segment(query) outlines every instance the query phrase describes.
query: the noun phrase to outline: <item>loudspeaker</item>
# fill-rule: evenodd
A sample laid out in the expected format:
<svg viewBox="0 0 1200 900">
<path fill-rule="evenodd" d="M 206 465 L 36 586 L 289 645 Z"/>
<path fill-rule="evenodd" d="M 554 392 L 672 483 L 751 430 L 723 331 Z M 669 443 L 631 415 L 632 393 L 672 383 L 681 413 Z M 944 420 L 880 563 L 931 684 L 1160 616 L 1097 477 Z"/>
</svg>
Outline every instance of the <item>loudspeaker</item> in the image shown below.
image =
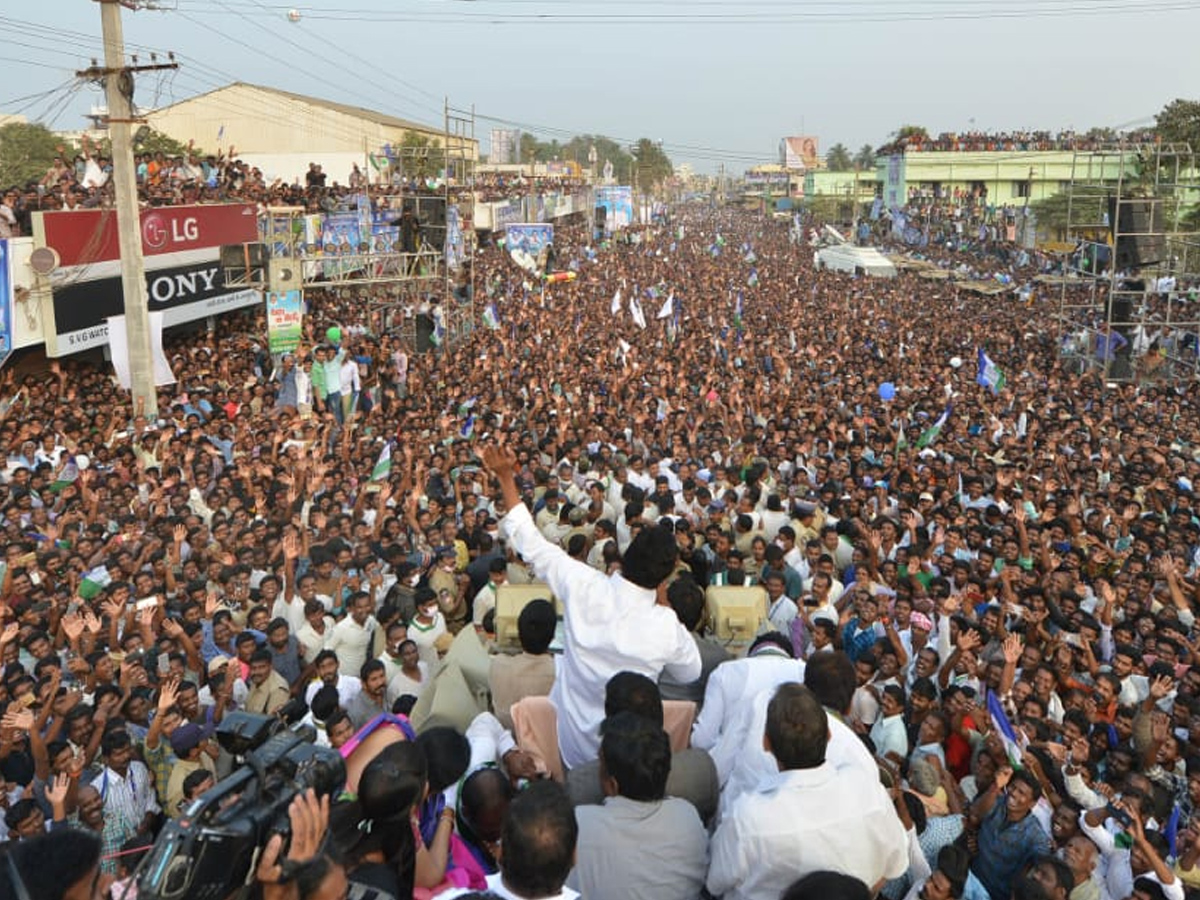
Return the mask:
<svg viewBox="0 0 1200 900">
<path fill-rule="evenodd" d="M 419 217 L 423 225 L 444 228 L 446 224 L 446 202 L 444 197 L 420 198 L 420 212 Z"/>
<path fill-rule="evenodd" d="M 606 226 L 607 218 L 607 209 L 602 206 L 596 206 L 594 212 L 594 227 L 599 230 L 603 230 Z"/>
<path fill-rule="evenodd" d="M 1115 197 L 1108 197 L 1108 212 L 1111 231 L 1116 240 L 1115 259 L 1114 263 L 1118 270 L 1124 270 L 1145 267 L 1162 261 L 1166 255 L 1165 237 L 1162 232 L 1162 200 L 1155 198 L 1122 199 L 1119 204 Z"/>
<path fill-rule="evenodd" d="M 242 244 L 222 245 L 220 249 L 220 264 L 223 269 L 260 268 L 265 265 L 269 257 L 268 247 L 263 243 L 256 242 Z"/>
<path fill-rule="evenodd" d="M 276 292 L 282 292 L 301 289 L 301 274 L 299 269 L 300 263 L 286 258 L 271 258 L 268 264 L 268 279 L 267 289 Z"/>
</svg>

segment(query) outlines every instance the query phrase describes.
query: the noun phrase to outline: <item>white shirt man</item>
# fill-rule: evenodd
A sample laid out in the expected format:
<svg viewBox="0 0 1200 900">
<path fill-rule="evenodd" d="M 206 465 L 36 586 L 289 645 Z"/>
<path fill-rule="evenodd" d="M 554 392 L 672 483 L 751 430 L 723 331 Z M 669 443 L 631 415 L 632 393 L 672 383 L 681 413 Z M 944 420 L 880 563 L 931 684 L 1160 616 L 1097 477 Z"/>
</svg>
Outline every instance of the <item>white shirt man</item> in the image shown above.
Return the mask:
<svg viewBox="0 0 1200 900">
<path fill-rule="evenodd" d="M 815 871 L 832 870 L 860 879 L 874 893 L 885 880 L 903 875 L 908 867 L 908 839 L 887 793 L 876 778 L 865 778 L 857 771 L 841 771 L 825 759 L 829 736 L 828 716 L 816 697 L 800 684 L 781 686 L 770 701 L 763 743 L 775 757 L 781 770 L 771 779 L 737 801 L 714 833 L 707 883 L 708 892 L 728 900 L 756 900 L 780 897 L 792 882 Z"/>
<path fill-rule="evenodd" d="M 753 645 L 746 658 L 729 661 L 719 666 L 711 673 L 706 687 L 703 706 L 693 728 L 692 746 L 708 752 L 717 768 L 719 784 L 724 788 L 746 743 L 747 729 L 753 715 L 753 698 L 765 691 L 772 691 L 782 683 L 803 681 L 805 663 L 791 658 L 786 650 L 770 641 Z"/>
<path fill-rule="evenodd" d="M 558 713 L 558 737 L 563 762 L 569 767 L 592 761 L 599 753 L 599 726 L 604 717 L 605 684 L 618 671 L 633 671 L 657 680 L 665 670 L 675 681 L 688 683 L 701 676 L 701 659 L 694 640 L 669 607 L 657 605 L 655 589 L 642 587 L 619 575 L 609 577 L 582 562 L 571 559 L 561 548 L 547 541 L 537 529 L 527 508 L 514 498 L 501 526 L 509 544 L 562 602 L 565 610 L 565 653 L 550 697 Z"/>
</svg>

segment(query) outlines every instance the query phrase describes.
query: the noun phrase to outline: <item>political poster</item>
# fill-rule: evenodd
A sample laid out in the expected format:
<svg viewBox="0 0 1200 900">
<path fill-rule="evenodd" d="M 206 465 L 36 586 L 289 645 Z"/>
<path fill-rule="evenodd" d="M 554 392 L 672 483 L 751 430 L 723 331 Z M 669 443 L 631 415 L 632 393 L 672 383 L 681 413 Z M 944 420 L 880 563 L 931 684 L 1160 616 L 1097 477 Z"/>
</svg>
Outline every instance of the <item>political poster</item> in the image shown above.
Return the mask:
<svg viewBox="0 0 1200 900">
<path fill-rule="evenodd" d="M 13 351 L 13 337 L 12 332 L 14 293 L 13 273 L 9 240 L 0 238 L 0 367 L 6 362 Z"/>
<path fill-rule="evenodd" d="M 521 268 L 531 272 L 538 272 L 544 269 L 547 254 L 553 242 L 554 228 L 553 224 L 535 223 L 522 223 L 508 225 L 505 235 L 505 246 L 512 258 Z"/>
<path fill-rule="evenodd" d="M 303 306 L 301 290 L 291 290 L 287 291 L 266 291 L 266 301 L 269 351 L 273 354 L 294 352 L 299 346 L 302 334 Z"/>
<path fill-rule="evenodd" d="M 634 211 L 632 186 L 602 186 L 595 189 L 595 203 L 597 207 L 603 207 L 606 211 L 606 220 L 605 229 L 608 234 L 628 227 L 633 223 Z"/>
</svg>

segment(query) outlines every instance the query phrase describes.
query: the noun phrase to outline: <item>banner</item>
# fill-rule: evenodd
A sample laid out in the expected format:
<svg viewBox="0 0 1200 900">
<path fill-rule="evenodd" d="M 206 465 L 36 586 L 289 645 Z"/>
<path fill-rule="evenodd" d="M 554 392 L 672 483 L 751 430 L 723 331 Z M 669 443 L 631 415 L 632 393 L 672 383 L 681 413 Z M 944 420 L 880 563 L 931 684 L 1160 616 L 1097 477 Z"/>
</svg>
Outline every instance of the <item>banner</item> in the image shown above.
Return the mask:
<svg viewBox="0 0 1200 900">
<path fill-rule="evenodd" d="M 164 325 L 169 327 L 224 312 L 261 303 L 261 293 L 253 289 L 230 289 L 225 287 L 223 271 L 215 258 L 210 262 L 153 270 L 146 273 L 148 303 L 151 312 L 162 312 Z M 119 274 L 107 278 L 70 283 L 54 289 L 52 294 L 57 354 L 73 353 L 108 343 L 108 319 L 124 313 L 124 295 L 121 278 Z"/>
<path fill-rule="evenodd" d="M 12 327 L 13 319 L 14 285 L 10 245 L 8 239 L 0 239 L 0 366 L 4 365 L 13 351 L 13 340 Z"/>
<path fill-rule="evenodd" d="M 151 208 L 140 212 L 143 253 L 149 257 L 257 241 L 259 237 L 257 209 L 254 204 L 215 204 L 207 205 Z M 59 269 L 121 259 L 115 210 L 72 210 L 40 213 L 40 227 L 35 220 L 36 245 L 52 248 L 59 254 Z"/>
<path fill-rule="evenodd" d="M 280 292 L 272 291 L 266 292 L 266 301 L 269 353 L 277 354 L 294 352 L 299 346 L 302 333 L 303 310 L 302 293 L 298 289 Z"/>
<path fill-rule="evenodd" d="M 464 256 L 464 238 L 462 229 L 459 209 L 457 204 L 449 204 L 446 209 L 446 227 L 444 247 L 445 260 L 448 267 L 452 270 L 457 270 L 461 264 Z"/>
<path fill-rule="evenodd" d="M 539 272 L 544 270 L 549 249 L 553 243 L 554 229 L 553 224 L 524 223 L 509 225 L 506 230 L 505 246 L 516 264 L 527 271 Z"/>
<path fill-rule="evenodd" d="M 131 390 L 131 371 L 129 365 L 129 355 L 126 317 L 123 314 L 107 318 L 107 330 L 112 363 L 119 382 L 124 389 Z M 171 384 L 176 380 L 162 347 L 162 333 L 164 325 L 164 312 L 150 312 L 149 321 L 154 378 L 154 385 L 159 386 Z"/>
<path fill-rule="evenodd" d="M 818 139 L 814 136 L 794 136 L 784 138 L 781 144 L 781 163 L 786 169 L 805 171 L 819 167 Z"/>
<path fill-rule="evenodd" d="M 606 220 L 605 229 L 608 233 L 628 227 L 633 223 L 634 212 L 632 186 L 602 186 L 595 189 L 595 205 L 606 209 Z"/>
</svg>

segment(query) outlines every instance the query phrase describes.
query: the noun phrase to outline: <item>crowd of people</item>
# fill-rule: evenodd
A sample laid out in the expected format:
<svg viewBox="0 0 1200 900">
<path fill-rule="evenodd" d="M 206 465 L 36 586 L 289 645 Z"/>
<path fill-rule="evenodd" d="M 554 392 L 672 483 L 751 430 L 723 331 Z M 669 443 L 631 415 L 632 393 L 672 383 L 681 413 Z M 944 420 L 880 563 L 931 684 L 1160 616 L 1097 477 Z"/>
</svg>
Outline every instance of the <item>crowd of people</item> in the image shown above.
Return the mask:
<svg viewBox="0 0 1200 900">
<path fill-rule="evenodd" d="M 922 132 L 901 137 L 879 149 L 880 154 L 899 152 L 966 152 L 1093 151 L 1122 142 L 1127 144 L 1154 143 L 1156 139 L 1153 131 L 1138 131 L 1115 134 L 1093 131 L 1083 135 L 1069 130 L 1056 132 L 1019 130 L 993 133 L 989 132 L 971 131 L 963 133 L 943 132 L 934 138 Z"/>
<path fill-rule="evenodd" d="M 298 718 L 351 761 L 366 732 L 389 722 L 406 735 L 360 767 L 345 795 L 296 799 L 290 847 L 273 838 L 256 872 L 264 898 L 310 900 L 371 888 L 381 897 L 634 898 L 920 898 L 924 900 L 1182 900 L 1200 881 L 1200 636 L 1195 629 L 1200 532 L 1192 488 L 1200 472 L 1200 395 L 1193 388 L 1117 385 L 1063 367 L 1045 301 L 974 296 L 909 274 L 878 281 L 818 271 L 784 224 L 739 211 L 689 208 L 627 242 L 596 248 L 586 225 L 556 229 L 556 255 L 578 278 L 536 286 L 495 246 L 478 253 L 476 305 L 489 315 L 461 341 L 419 354 L 347 295 L 313 297 L 298 353 L 268 355 L 261 313 L 224 317 L 215 332 L 166 337 L 177 383 L 159 390 L 157 415 L 131 406 L 106 367 L 66 359 L 43 374 L 3 375 L 3 574 L 0 583 L 0 752 L 7 887 L 19 877 L 36 900 L 95 896 L 116 878 L 117 899 L 160 828 L 238 764 L 213 736 L 233 711 Z M 729 645 L 705 602 L 708 587 L 762 585 L 766 618 L 744 646 Z M 544 584 L 517 619 L 520 654 L 494 653 L 475 677 L 461 660 L 492 646 L 501 587 Z M 977 349 L 1007 376 L 978 384 Z M 947 267 L 965 263 L 958 251 L 930 246 L 928 256 Z M 523 709 L 550 715 L 530 731 Z"/>
</svg>

